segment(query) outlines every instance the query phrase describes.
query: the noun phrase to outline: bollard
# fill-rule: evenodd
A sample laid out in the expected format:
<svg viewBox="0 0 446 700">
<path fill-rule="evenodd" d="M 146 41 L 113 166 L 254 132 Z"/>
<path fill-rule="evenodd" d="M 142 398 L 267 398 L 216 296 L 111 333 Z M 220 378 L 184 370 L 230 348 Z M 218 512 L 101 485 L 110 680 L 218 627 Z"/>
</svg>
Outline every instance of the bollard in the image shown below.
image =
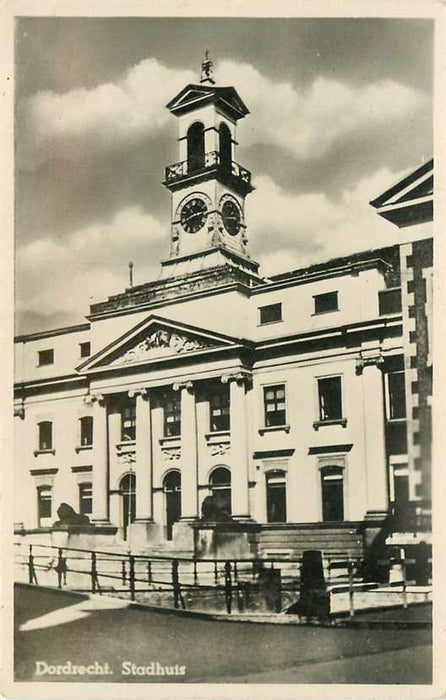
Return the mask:
<svg viewBox="0 0 446 700">
<path fill-rule="evenodd" d="M 225 575 L 225 597 L 227 613 L 230 614 L 232 609 L 232 590 L 231 569 L 231 565 L 230 561 L 226 561 L 224 565 Z"/>
</svg>

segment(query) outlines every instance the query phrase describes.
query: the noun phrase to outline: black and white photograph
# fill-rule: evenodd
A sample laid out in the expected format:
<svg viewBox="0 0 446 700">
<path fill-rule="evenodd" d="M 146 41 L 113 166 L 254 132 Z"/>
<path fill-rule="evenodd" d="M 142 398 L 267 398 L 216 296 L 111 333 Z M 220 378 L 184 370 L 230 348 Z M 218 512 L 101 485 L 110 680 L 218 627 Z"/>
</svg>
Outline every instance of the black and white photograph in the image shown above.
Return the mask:
<svg viewBox="0 0 446 700">
<path fill-rule="evenodd" d="M 268 698 L 296 687 L 296 696 L 323 684 L 326 699 L 340 686 L 346 695 L 359 685 L 369 698 L 400 688 L 402 697 L 431 697 L 434 680 L 432 612 L 433 326 L 438 261 L 434 239 L 434 142 L 435 52 L 439 4 L 401 1 L 391 12 L 341 12 L 306 9 L 233 4 L 169 3 L 167 12 L 147 1 L 135 13 L 92 2 L 83 12 L 70 3 L 28 5 L 13 17 L 14 45 L 14 314 L 13 454 L 6 455 L 13 525 L 6 534 L 12 550 L 13 673 L 6 697 L 55 697 L 96 695 L 130 697 L 138 690 L 153 698 L 175 683 L 175 696 L 216 685 L 211 697 L 225 697 L 222 683 Z"/>
</svg>

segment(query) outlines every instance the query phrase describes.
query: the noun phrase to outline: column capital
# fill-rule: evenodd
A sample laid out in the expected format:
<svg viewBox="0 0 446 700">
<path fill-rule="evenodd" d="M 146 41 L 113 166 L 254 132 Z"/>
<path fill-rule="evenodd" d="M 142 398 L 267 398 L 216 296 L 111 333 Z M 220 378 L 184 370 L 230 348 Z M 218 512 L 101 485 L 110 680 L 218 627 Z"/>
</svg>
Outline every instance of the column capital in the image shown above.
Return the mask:
<svg viewBox="0 0 446 700">
<path fill-rule="evenodd" d="M 381 349 L 374 349 L 370 350 L 360 351 L 360 357 L 356 359 L 356 374 L 362 375 L 364 368 L 368 366 L 375 366 L 380 369 L 383 369 L 384 359 Z"/>
<path fill-rule="evenodd" d="M 178 392 L 176 391 L 181 391 L 185 388 L 191 394 L 194 388 L 194 385 L 192 381 L 187 381 L 185 382 L 177 382 L 172 385 L 173 391 Z"/>
<path fill-rule="evenodd" d="M 84 402 L 87 406 L 91 406 L 95 403 L 102 406 L 105 402 L 105 398 L 103 394 L 87 394 L 84 398 Z"/>
<path fill-rule="evenodd" d="M 132 398 L 140 396 L 144 399 L 148 399 L 149 397 L 149 393 L 147 388 L 145 387 L 138 387 L 129 390 L 128 393 L 129 398 Z"/>
<path fill-rule="evenodd" d="M 221 382 L 224 384 L 231 383 L 229 382 L 234 381 L 238 384 L 242 384 L 245 382 L 252 381 L 252 373 L 246 370 L 241 370 L 241 371 L 230 373 L 223 374 L 221 377 Z"/>
</svg>

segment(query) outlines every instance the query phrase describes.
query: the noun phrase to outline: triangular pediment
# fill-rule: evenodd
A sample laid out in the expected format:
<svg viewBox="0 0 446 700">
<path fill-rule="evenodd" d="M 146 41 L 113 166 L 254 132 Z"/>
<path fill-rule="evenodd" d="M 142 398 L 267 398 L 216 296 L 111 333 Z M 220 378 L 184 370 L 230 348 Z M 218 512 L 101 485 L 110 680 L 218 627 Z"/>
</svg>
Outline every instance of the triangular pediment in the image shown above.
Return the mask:
<svg viewBox="0 0 446 700">
<path fill-rule="evenodd" d="M 155 316 L 151 316 L 141 323 L 93 356 L 86 362 L 77 368 L 81 372 L 90 372 L 107 368 L 124 368 L 199 353 L 225 348 L 233 347 L 240 344 L 239 340 L 217 333 L 211 332 L 181 323 Z"/>
<path fill-rule="evenodd" d="M 182 89 L 176 96 L 165 106 L 174 113 L 180 113 L 189 109 L 194 108 L 200 104 L 206 102 L 219 103 L 223 106 L 225 105 L 238 120 L 250 112 L 237 92 L 234 87 L 221 87 L 205 85 L 195 85 L 191 84 Z"/>
</svg>

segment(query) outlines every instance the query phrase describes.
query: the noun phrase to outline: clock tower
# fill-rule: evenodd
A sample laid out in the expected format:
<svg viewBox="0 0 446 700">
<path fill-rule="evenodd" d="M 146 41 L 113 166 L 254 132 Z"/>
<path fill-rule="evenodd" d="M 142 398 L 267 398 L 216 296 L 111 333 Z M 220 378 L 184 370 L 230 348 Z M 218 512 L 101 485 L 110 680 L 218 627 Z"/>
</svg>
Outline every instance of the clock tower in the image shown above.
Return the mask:
<svg viewBox="0 0 446 700">
<path fill-rule="evenodd" d="M 247 234 L 244 211 L 245 197 L 254 189 L 251 183 L 251 173 L 235 161 L 237 122 L 250 112 L 234 88 L 216 86 L 212 69 L 212 63 L 207 52 L 201 68 L 201 79 L 199 84 L 188 84 L 166 107 L 178 118 L 179 138 L 179 162 L 166 167 L 164 185 L 171 191 L 171 234 L 170 257 L 162 262 L 163 277 L 170 277 L 224 264 L 231 264 L 252 274 L 257 274 L 258 266 L 247 254 Z"/>
</svg>

